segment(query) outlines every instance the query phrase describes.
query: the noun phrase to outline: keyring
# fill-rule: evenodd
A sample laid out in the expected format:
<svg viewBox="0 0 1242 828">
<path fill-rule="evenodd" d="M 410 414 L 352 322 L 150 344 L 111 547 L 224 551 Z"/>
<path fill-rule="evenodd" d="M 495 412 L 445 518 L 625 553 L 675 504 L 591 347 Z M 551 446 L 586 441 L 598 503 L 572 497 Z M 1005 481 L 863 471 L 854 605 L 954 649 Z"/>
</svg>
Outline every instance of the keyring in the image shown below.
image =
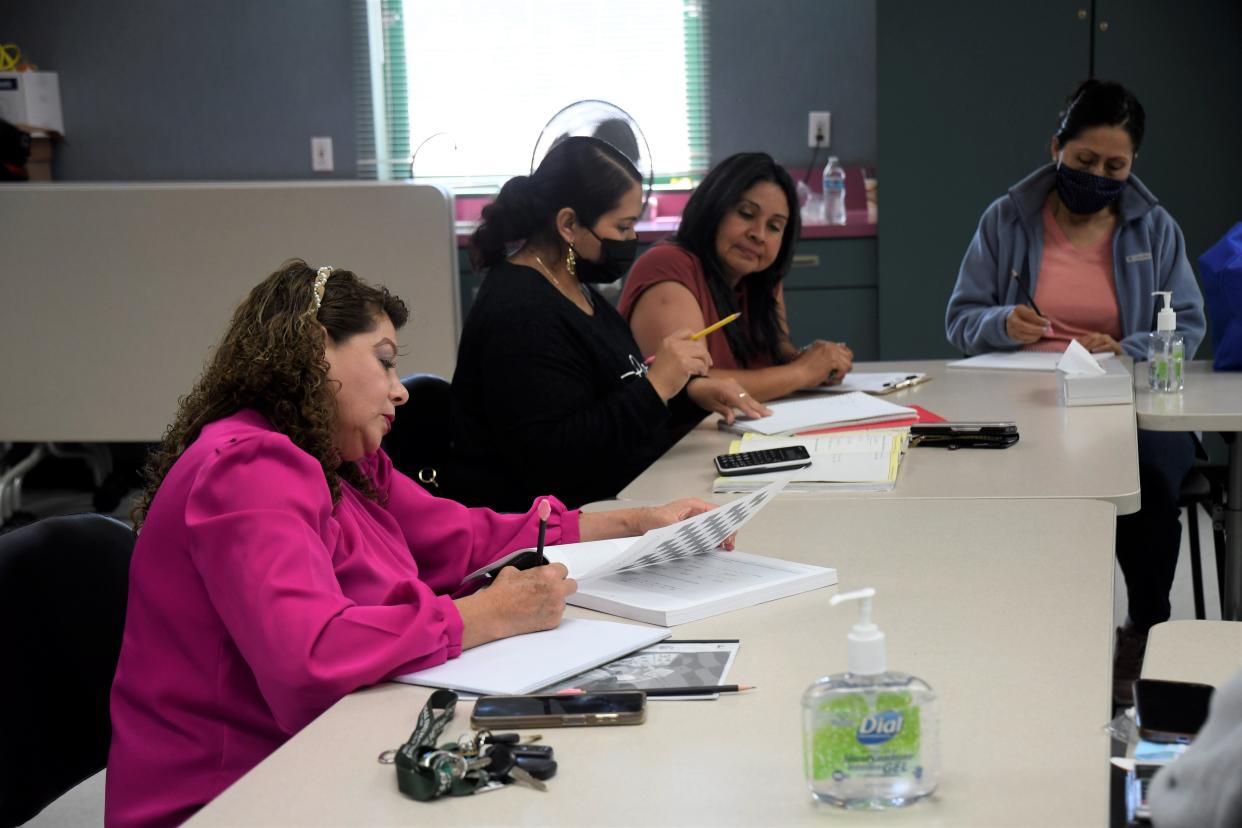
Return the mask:
<svg viewBox="0 0 1242 828">
<path fill-rule="evenodd" d="M 459 778 L 465 775 L 468 769 L 467 761 L 462 755 L 450 751 L 440 750 L 435 750 L 427 753 L 419 759 L 419 766 L 426 768 L 432 768 L 432 764 L 443 757 L 447 759 L 450 764 L 455 766 L 453 772 L 455 777 Z"/>
</svg>

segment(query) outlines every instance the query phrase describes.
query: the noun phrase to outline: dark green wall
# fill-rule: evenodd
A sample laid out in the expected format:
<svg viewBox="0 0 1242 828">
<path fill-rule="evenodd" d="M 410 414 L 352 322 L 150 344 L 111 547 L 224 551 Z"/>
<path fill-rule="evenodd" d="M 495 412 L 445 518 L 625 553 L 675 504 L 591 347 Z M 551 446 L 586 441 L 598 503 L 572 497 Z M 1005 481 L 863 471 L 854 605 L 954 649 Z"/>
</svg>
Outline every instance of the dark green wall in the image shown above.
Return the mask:
<svg viewBox="0 0 1242 828">
<path fill-rule="evenodd" d="M 1079 80 L 1092 74 L 1121 82 L 1133 90 L 1147 109 L 1148 133 L 1135 168 L 1182 226 L 1192 262 L 1242 216 L 1242 30 L 1242 4 L 1234 0 L 1198 0 L 1176 3 L 1153 0 L 1052 0 L 1018 3 L 983 0 L 880 0 L 877 5 L 877 110 L 882 200 L 879 246 L 879 305 L 881 354 L 884 359 L 953 356 L 944 336 L 943 312 L 966 247 L 986 206 L 1028 172 L 1049 160 L 1049 144 L 1062 103 Z"/>
</svg>

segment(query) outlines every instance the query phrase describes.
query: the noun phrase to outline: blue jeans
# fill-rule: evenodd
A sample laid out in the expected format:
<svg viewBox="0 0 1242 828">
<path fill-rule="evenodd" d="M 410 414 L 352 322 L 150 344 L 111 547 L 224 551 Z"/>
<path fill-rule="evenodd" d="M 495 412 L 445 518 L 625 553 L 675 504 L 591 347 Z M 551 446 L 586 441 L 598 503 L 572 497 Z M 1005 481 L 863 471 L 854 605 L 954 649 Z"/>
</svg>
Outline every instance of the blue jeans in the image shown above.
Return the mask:
<svg viewBox="0 0 1242 828">
<path fill-rule="evenodd" d="M 1116 555 L 1126 582 L 1129 623 L 1140 632 L 1146 632 L 1152 625 L 1168 620 L 1171 611 L 1169 597 L 1180 549 L 1181 527 L 1178 500 L 1182 482 L 1194 463 L 1194 444 L 1191 434 L 1184 432 L 1160 432 L 1139 430 L 1138 447 L 1141 494 L 1141 509 L 1136 513 L 1119 517 L 1117 522 Z"/>
</svg>

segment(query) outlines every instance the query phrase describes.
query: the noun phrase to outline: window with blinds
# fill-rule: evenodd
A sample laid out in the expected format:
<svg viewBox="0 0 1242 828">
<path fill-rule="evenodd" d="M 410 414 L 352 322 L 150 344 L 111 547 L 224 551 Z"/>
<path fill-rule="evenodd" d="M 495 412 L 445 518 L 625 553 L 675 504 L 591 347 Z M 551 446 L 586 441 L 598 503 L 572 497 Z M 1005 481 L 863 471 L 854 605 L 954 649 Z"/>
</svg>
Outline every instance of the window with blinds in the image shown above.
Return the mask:
<svg viewBox="0 0 1242 828">
<path fill-rule="evenodd" d="M 630 113 L 647 140 L 657 184 L 684 177 L 700 177 L 708 166 L 707 37 L 707 0 L 630 0 L 626 3 L 536 0 L 356 0 L 354 21 L 359 55 L 356 88 L 360 177 L 385 180 L 412 177 L 424 178 L 441 179 L 460 188 L 493 185 L 530 170 L 532 151 L 545 125 L 562 107 L 581 99 L 603 99 Z"/>
</svg>

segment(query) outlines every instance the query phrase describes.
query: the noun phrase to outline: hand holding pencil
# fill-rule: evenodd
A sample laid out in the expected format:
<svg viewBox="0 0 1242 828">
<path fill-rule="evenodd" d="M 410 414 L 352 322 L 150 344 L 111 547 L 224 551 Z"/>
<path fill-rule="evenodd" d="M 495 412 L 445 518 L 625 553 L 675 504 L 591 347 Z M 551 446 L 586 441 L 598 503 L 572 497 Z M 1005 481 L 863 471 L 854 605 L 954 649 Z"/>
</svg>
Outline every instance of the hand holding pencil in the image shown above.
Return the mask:
<svg viewBox="0 0 1242 828">
<path fill-rule="evenodd" d="M 1023 304 L 1015 306 L 1006 318 L 1005 322 L 1006 332 L 1012 340 L 1025 344 L 1030 344 L 1038 341 L 1051 331 L 1051 325 L 1049 321 L 1040 315 L 1032 308 Z"/>
<path fill-rule="evenodd" d="M 701 340 L 695 340 L 688 329 L 682 329 L 665 338 L 651 361 L 647 379 L 662 398 L 667 401 L 677 394 L 691 377 L 706 375 L 712 363 L 707 347 Z"/>
<path fill-rule="evenodd" d="M 1022 296 L 1028 304 L 1017 304 L 1006 318 L 1006 333 L 1014 340 L 1024 344 L 1035 343 L 1052 332 L 1052 324 L 1040 311 L 1030 290 L 1026 278 L 1012 270 L 1012 275 Z"/>
</svg>

